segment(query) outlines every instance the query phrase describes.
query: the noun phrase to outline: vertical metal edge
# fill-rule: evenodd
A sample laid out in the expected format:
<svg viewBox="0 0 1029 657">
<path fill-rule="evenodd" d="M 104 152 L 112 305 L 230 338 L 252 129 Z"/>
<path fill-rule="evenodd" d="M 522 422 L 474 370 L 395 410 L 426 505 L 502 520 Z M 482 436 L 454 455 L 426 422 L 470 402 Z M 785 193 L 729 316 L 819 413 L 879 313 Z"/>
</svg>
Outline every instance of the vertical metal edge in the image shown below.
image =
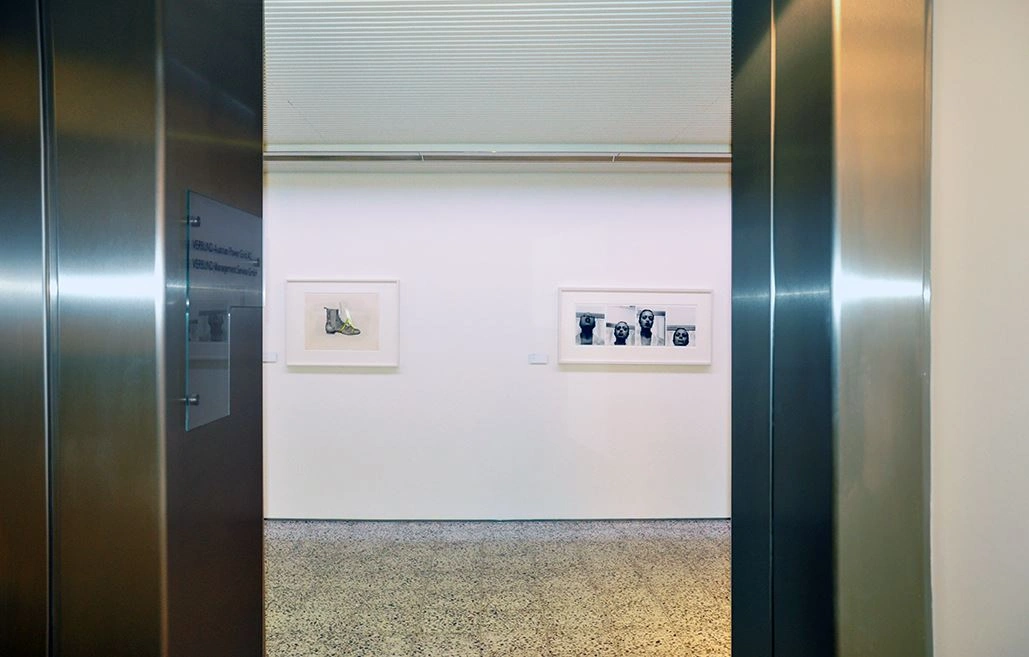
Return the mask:
<svg viewBox="0 0 1029 657">
<path fill-rule="evenodd" d="M 261 571 L 261 602 L 260 607 L 261 645 L 261 656 L 267 655 L 267 606 L 266 602 L 267 562 L 267 546 L 264 536 L 264 527 L 267 505 L 267 457 L 265 445 L 265 417 L 264 402 L 265 394 L 263 353 L 264 349 L 265 317 L 264 308 L 267 302 L 267 267 L 262 265 L 262 285 L 261 302 L 262 310 L 261 339 L 262 361 L 259 367 L 262 375 L 260 389 L 261 411 L 260 415 L 261 435 L 260 443 L 261 455 L 260 461 L 261 513 L 261 543 L 260 547 Z M 268 224 L 265 211 L 266 199 L 264 190 L 267 186 L 267 174 L 263 160 L 263 153 L 266 147 L 264 135 L 266 130 L 264 109 L 262 99 L 261 132 L 262 160 L 260 174 L 262 233 L 262 263 L 267 263 L 266 254 L 266 246 L 268 242 Z M 260 38 L 261 98 L 265 96 L 266 41 L 265 14 L 262 1 L 262 10 L 260 14 L 261 34 Z"/>
<path fill-rule="evenodd" d="M 833 205 L 831 291 L 832 323 L 831 376 L 833 384 L 832 407 L 833 474 L 832 493 L 834 508 L 832 523 L 833 544 L 832 548 L 833 608 L 833 621 L 836 628 L 841 628 L 841 606 L 838 602 L 840 581 L 839 564 L 839 544 L 840 528 L 838 504 L 840 490 L 839 479 L 840 391 L 840 328 L 842 321 L 842 307 L 839 292 L 841 283 L 842 261 L 842 250 L 840 224 L 840 188 L 836 183 L 839 179 L 839 159 L 835 155 L 832 160 L 832 201 Z M 835 111 L 840 97 L 841 71 L 841 45 L 840 31 L 841 11 L 840 0 L 831 0 L 832 10 L 832 101 Z M 834 111 L 832 116 L 834 148 L 839 134 L 839 112 Z M 840 653 L 839 636 L 838 632 L 836 654 Z"/>
<path fill-rule="evenodd" d="M 53 354 L 57 291 L 55 230 L 52 225 L 52 151 L 54 122 L 53 117 L 52 47 L 47 17 L 48 0 L 37 0 L 37 15 L 39 34 L 39 63 L 41 126 L 41 164 L 40 177 L 42 213 L 42 248 L 44 284 L 43 333 L 44 410 L 46 419 L 45 442 L 47 509 L 47 630 L 46 645 L 47 655 L 52 654 L 55 641 L 56 621 L 55 614 L 57 591 L 56 586 L 54 550 L 57 527 L 54 521 L 54 467 L 52 446 L 57 416 L 52 381 L 55 365 Z"/>
<path fill-rule="evenodd" d="M 931 554 L 932 535 L 931 531 L 932 469 L 931 449 L 932 443 L 932 387 L 932 335 L 931 312 L 932 287 L 931 276 L 932 241 L 932 150 L 933 102 L 933 47 L 934 9 L 933 0 L 924 0 L 925 21 L 924 80 L 924 112 L 925 122 L 923 134 L 923 194 L 925 201 L 922 219 L 923 269 L 922 295 L 923 331 L 924 336 L 922 357 L 923 393 L 922 405 L 924 417 L 922 439 L 924 513 L 922 530 L 926 539 L 923 563 L 925 587 L 923 612 L 927 626 L 924 649 L 926 657 L 932 657 L 934 653 L 934 627 L 932 607 L 933 599 L 932 585 Z"/>
<path fill-rule="evenodd" d="M 772 461 L 774 654 L 830 655 L 836 646 L 833 591 L 833 501 L 831 331 L 832 167 L 831 84 L 831 13 L 828 0 L 775 0 L 775 111 L 774 184 L 771 191 L 774 219 L 771 241 L 774 248 L 772 423 L 773 428 Z"/>
<path fill-rule="evenodd" d="M 166 173 L 166 115 L 165 111 L 164 36 L 163 0 L 155 0 L 154 25 L 155 97 L 155 123 L 154 254 L 154 311 L 155 379 L 155 432 L 157 447 L 159 575 L 160 617 L 160 654 L 165 657 L 169 656 L 168 533 L 167 466 L 167 435 L 166 424 L 168 393 L 167 355 L 165 342 L 166 322 L 166 210 L 164 201 Z"/>
<path fill-rule="evenodd" d="M 731 450 L 732 542 L 731 561 L 732 599 L 731 638 L 733 654 L 739 657 L 769 657 L 774 646 L 772 554 L 772 388 L 772 332 L 771 170 L 773 152 L 770 146 L 774 120 L 772 113 L 772 22 L 774 2 L 762 3 L 734 3 L 732 18 L 732 148 L 735 156 L 732 174 L 732 401 Z"/>
<path fill-rule="evenodd" d="M 39 0 L 18 0 L 0 3 L 0 105 L 0 334 L 0 459 L 0 655 L 46 655 L 49 630 L 49 509 L 47 472 L 46 297 L 46 220 L 42 181 L 45 170 L 45 123 L 41 24 Z"/>
<path fill-rule="evenodd" d="M 775 400 L 774 396 L 775 364 L 776 264 L 775 247 L 775 172 L 777 73 L 777 51 L 776 6 L 774 0 L 769 0 L 769 38 L 770 42 L 769 79 L 769 135 L 768 158 L 768 271 L 769 304 L 768 311 L 768 398 L 767 416 L 768 492 L 768 565 L 769 617 L 769 646 L 770 654 L 774 653 L 776 620 L 775 615 L 775 583 L 774 572 L 775 550 L 775 451 L 774 416 Z"/>
</svg>

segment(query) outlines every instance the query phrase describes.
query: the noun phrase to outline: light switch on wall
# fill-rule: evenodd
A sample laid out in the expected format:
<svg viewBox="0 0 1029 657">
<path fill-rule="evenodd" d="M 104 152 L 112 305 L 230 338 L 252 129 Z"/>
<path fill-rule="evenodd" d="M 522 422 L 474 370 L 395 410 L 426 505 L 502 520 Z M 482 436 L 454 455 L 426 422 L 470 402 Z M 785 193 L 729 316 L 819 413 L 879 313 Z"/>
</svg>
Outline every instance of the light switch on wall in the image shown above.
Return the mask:
<svg viewBox="0 0 1029 657">
<path fill-rule="evenodd" d="M 535 353 L 529 353 L 528 360 L 529 364 L 539 365 L 543 365 L 548 363 L 549 358 L 547 354 Z"/>
<path fill-rule="evenodd" d="M 273 363 L 277 362 L 278 358 L 278 352 L 263 352 L 263 363 Z"/>
</svg>

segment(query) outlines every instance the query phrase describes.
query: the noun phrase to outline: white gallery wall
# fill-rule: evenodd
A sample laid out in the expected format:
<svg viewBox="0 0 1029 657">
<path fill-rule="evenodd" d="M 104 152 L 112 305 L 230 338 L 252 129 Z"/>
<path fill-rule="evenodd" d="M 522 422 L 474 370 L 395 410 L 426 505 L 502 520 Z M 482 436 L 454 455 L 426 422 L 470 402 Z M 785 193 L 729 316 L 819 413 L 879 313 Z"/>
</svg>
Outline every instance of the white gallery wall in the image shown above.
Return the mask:
<svg viewBox="0 0 1029 657">
<path fill-rule="evenodd" d="M 442 519 L 728 517 L 730 505 L 730 190 L 728 174 L 612 173 L 327 173 L 271 172 L 265 184 L 266 352 L 277 352 L 277 360 L 265 363 L 266 516 L 275 518 Z M 707 288 L 714 291 L 712 366 L 558 366 L 558 286 Z M 286 279 L 381 278 L 400 279 L 399 368 L 391 369 L 291 368 L 285 364 L 284 288 Z M 547 354 L 548 364 L 529 364 L 529 354 Z"/>
<path fill-rule="evenodd" d="M 1029 654 L 1029 560 L 1029 352 L 1025 346 L 1029 309 L 1025 298 L 1029 277 L 1029 186 L 1026 181 L 1026 155 L 1029 150 L 1029 38 L 1029 4 L 1022 0 L 991 0 L 975 3 L 958 0 L 938 0 L 934 3 L 932 211 L 932 554 L 935 655 L 939 657 L 1014 657 Z"/>
</svg>

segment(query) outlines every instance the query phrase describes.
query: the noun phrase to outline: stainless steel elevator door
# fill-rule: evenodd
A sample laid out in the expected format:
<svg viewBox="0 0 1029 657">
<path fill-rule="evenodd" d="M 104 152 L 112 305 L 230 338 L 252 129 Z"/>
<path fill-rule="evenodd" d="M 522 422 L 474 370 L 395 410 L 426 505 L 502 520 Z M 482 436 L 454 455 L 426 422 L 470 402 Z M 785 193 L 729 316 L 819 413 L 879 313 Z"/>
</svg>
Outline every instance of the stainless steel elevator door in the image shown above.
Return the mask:
<svg viewBox="0 0 1029 657">
<path fill-rule="evenodd" d="M 46 655 L 48 622 L 48 503 L 47 499 L 45 314 L 46 274 L 42 185 L 42 116 L 38 26 L 35 0 L 6 0 L 0 4 L 0 180 L 0 655 Z"/>
</svg>

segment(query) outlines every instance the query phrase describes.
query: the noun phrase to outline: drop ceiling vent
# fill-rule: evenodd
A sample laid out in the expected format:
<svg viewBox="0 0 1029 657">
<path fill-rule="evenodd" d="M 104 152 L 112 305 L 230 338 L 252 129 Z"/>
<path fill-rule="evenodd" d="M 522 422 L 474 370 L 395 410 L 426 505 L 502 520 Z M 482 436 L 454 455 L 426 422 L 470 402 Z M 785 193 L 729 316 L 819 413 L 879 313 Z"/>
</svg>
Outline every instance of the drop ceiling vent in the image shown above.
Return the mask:
<svg viewBox="0 0 1029 657">
<path fill-rule="evenodd" d="M 572 152 L 634 151 L 639 152 L 728 152 L 730 128 L 730 0 L 476 0 L 343 0 L 265 0 L 267 151 L 402 152 L 520 150 Z"/>
</svg>

